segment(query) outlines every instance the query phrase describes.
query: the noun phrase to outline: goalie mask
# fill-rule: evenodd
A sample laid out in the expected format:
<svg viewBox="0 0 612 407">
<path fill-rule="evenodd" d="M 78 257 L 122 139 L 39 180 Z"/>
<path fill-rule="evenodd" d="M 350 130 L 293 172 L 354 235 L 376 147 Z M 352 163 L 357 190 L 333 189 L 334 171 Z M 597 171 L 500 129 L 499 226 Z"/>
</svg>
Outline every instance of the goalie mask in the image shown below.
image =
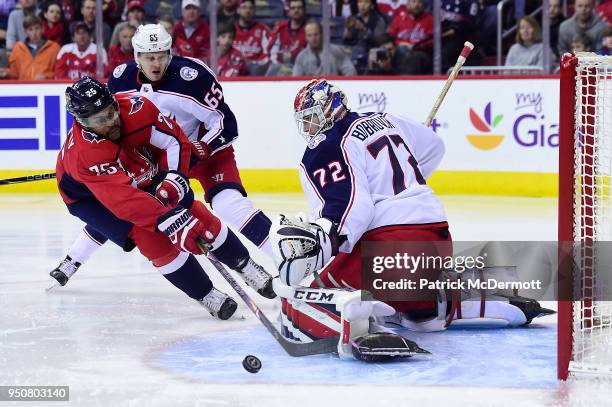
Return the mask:
<svg viewBox="0 0 612 407">
<path fill-rule="evenodd" d="M 299 91 L 294 102 L 294 114 L 299 133 L 307 142 L 310 149 L 314 148 L 326 138 L 322 133 L 333 127 L 334 123 L 338 121 L 344 117 L 348 111 L 347 98 L 345 94 L 338 88 L 330 84 L 324 79 L 315 79 L 310 82 Z"/>
</svg>

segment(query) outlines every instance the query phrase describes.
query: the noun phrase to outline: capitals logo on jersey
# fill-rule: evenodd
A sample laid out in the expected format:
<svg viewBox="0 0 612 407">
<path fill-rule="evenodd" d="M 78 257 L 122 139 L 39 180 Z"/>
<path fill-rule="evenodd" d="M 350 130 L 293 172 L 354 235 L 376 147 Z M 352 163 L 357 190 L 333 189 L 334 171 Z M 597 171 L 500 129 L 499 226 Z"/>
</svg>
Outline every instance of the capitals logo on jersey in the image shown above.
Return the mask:
<svg viewBox="0 0 612 407">
<path fill-rule="evenodd" d="M 90 142 L 91 143 L 99 143 L 105 139 L 92 132 L 87 131 L 83 129 L 81 133 L 83 137 L 85 140 Z"/>
<path fill-rule="evenodd" d="M 140 111 L 144 104 L 144 102 L 142 101 L 140 96 L 130 97 L 131 106 L 129 114 L 130 115 L 134 114 Z"/>
</svg>

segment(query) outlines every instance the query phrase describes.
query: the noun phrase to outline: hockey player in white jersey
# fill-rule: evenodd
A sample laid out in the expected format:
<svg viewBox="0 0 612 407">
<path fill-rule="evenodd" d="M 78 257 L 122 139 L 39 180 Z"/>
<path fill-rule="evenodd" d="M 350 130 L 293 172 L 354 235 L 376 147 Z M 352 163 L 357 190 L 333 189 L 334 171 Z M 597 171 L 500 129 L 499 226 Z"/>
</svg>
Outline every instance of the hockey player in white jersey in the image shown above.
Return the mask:
<svg viewBox="0 0 612 407">
<path fill-rule="evenodd" d="M 236 118 L 224 100 L 223 90 L 210 69 L 199 60 L 171 55 L 172 38 L 160 24 L 140 25 L 132 39 L 135 61 L 117 66 L 110 77 L 108 85 L 113 94 L 137 93 L 143 95 L 153 102 L 164 115 L 175 120 L 198 149 L 202 159 L 191 167 L 189 177 L 197 179 L 205 189 L 205 199 L 223 222 L 235 228 L 266 253 L 271 254 L 268 238 L 271 221 L 264 213 L 253 207 L 241 182 L 235 159 L 232 144 L 238 136 Z M 69 278 L 107 238 L 88 224 L 74 243 L 65 259 L 51 274 L 63 286 Z M 252 286 L 261 293 L 271 296 L 271 276 L 258 266 L 250 274 Z M 178 196 L 169 196 L 168 201 L 175 204 Z"/>
<path fill-rule="evenodd" d="M 325 80 L 319 79 L 310 82 L 300 90 L 295 99 L 294 108 L 298 131 L 308 144 L 302 159 L 300 175 L 303 188 L 307 196 L 313 222 L 281 216 L 272 226 L 271 235 L 272 246 L 280 274 L 280 284 L 274 283 L 282 302 L 283 333 L 290 338 L 302 341 L 310 341 L 333 335 L 347 336 L 343 312 L 347 310 L 346 304 L 331 306 L 316 295 L 297 294 L 287 287 L 299 287 L 305 277 L 315 272 L 316 277 L 311 286 L 351 291 L 361 289 L 361 246 L 363 242 L 447 242 L 442 244 L 419 245 L 419 252 L 413 255 L 452 256 L 452 243 L 444 208 L 426 181 L 438 166 L 444 154 L 444 143 L 430 128 L 407 118 L 386 113 L 356 113 L 349 110 L 345 94 Z M 397 311 L 396 320 L 404 326 L 421 331 L 443 330 L 455 319 L 495 318 L 508 326 L 522 325 L 541 314 L 539 304 L 532 300 L 527 301 L 536 311 L 524 312 L 523 300 L 486 302 L 484 307 L 477 300 L 464 304 L 435 292 L 418 301 L 386 302 Z M 390 314 L 390 310 L 379 303 L 371 307 L 351 300 L 349 322 Z"/>
</svg>

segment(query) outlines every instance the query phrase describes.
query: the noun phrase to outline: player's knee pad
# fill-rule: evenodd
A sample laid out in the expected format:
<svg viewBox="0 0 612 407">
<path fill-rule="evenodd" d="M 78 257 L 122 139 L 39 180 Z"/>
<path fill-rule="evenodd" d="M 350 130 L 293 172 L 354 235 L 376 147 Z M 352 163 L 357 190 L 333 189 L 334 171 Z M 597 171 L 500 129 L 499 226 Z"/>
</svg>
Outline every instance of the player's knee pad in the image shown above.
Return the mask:
<svg viewBox="0 0 612 407">
<path fill-rule="evenodd" d="M 173 261 L 163 266 L 157 266 L 158 269 L 166 279 L 190 297 L 197 300 L 200 300 L 209 293 L 213 287 L 212 283 L 204 270 L 197 260 L 193 255 L 186 252 L 180 252 Z"/>
<path fill-rule="evenodd" d="M 259 247 L 264 244 L 268 236 L 271 224 L 271 220 L 261 211 L 254 208 L 252 202 L 239 191 L 235 189 L 225 189 L 216 194 L 212 200 L 211 205 L 216 214 L 225 222 L 237 230 L 257 246 Z"/>
</svg>

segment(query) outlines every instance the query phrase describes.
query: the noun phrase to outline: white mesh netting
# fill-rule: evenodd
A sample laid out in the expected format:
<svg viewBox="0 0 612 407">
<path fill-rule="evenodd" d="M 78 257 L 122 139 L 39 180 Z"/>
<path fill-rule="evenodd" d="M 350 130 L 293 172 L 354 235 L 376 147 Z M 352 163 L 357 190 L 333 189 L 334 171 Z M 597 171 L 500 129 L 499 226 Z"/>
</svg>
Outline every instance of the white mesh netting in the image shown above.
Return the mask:
<svg viewBox="0 0 612 407">
<path fill-rule="evenodd" d="M 577 260 L 579 271 L 574 286 L 582 301 L 574 301 L 573 322 L 573 350 L 570 372 L 612 374 L 612 303 L 611 299 L 612 277 L 612 223 L 611 215 L 612 199 L 610 191 L 612 176 L 612 58 L 583 53 L 578 55 L 578 63 L 576 80 L 575 139 L 575 191 L 574 240 L 582 242 Z"/>
</svg>

